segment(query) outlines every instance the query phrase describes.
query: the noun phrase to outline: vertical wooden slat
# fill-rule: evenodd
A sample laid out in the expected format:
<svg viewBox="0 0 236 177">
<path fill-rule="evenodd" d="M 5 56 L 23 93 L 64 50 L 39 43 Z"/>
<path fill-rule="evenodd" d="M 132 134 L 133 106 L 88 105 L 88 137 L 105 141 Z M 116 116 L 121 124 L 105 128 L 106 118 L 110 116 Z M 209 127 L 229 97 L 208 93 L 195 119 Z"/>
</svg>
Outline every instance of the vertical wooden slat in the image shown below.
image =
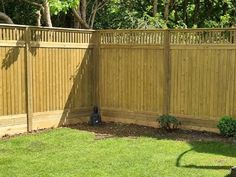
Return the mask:
<svg viewBox="0 0 236 177">
<path fill-rule="evenodd" d="M 165 77 L 164 84 L 164 108 L 163 113 L 165 114 L 169 114 L 170 110 L 170 101 L 171 83 L 171 72 L 170 68 L 171 64 L 170 53 L 170 31 L 168 30 L 166 30 L 164 36 L 164 73 Z"/>
<path fill-rule="evenodd" d="M 27 27 L 25 31 L 25 37 L 26 41 L 25 46 L 25 52 L 26 72 L 26 77 L 25 75 L 26 81 L 26 100 L 27 118 L 27 128 L 28 132 L 31 132 L 32 130 L 32 125 L 33 111 L 33 107 L 32 102 L 33 104 L 32 98 L 33 100 L 32 93 L 32 79 L 31 60 L 31 56 L 30 52 L 29 52 L 31 48 L 30 43 L 31 30 Z"/>
<path fill-rule="evenodd" d="M 97 32 L 96 32 L 92 35 L 95 35 L 95 48 L 92 50 L 94 51 L 93 54 L 94 72 L 94 87 L 93 96 L 95 100 L 94 101 L 94 105 L 98 106 L 100 110 L 101 105 L 100 98 L 100 94 L 101 76 L 102 78 L 101 74 L 102 74 L 100 71 L 102 66 L 100 65 L 102 64 L 100 54 L 101 37 L 101 33 L 99 31 Z"/>
</svg>

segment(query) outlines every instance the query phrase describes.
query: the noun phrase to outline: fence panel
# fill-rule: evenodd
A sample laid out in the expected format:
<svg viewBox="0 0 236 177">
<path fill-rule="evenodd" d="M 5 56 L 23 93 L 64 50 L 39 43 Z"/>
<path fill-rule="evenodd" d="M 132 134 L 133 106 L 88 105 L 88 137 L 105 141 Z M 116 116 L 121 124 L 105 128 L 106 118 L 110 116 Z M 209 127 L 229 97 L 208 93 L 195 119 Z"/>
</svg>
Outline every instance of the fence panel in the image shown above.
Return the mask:
<svg viewBox="0 0 236 177">
<path fill-rule="evenodd" d="M 206 123 L 201 126 L 216 127 L 217 122 L 221 116 L 228 115 L 236 116 L 235 107 L 234 109 L 236 103 L 234 99 L 236 87 L 235 86 L 235 80 L 236 44 L 235 38 L 236 30 L 228 29 L 223 29 L 221 30 L 186 30 L 172 31 L 171 36 L 171 106 L 170 113 L 180 117 L 188 118 L 188 121 L 201 120 L 206 120 Z"/>
<path fill-rule="evenodd" d="M 66 123 L 75 123 L 81 120 L 77 117 L 87 117 L 94 103 L 94 58 L 93 54 L 94 46 L 94 32 L 91 30 L 77 30 L 54 28 L 43 28 L 20 26 L 12 26 L 2 25 L 0 29 L 0 60 L 1 64 L 0 77 L 0 134 L 19 132 L 26 131 L 27 125 L 26 111 L 28 115 L 28 130 L 56 126 Z"/>
<path fill-rule="evenodd" d="M 21 114 L 25 114 L 26 111 L 25 106 L 25 57 L 24 46 L 25 28 L 4 27 L 6 28 L 0 28 L 0 86 L 0 116 L 12 115 Z"/>
<path fill-rule="evenodd" d="M 91 45 L 92 36 L 92 32 L 66 32 L 55 30 L 46 31 L 39 29 L 35 30 L 32 30 L 32 36 L 31 40 L 33 40 L 31 49 L 32 57 L 32 68 L 33 76 L 32 80 L 33 90 L 33 112 L 42 112 L 67 109 L 70 108 L 92 107 L 93 103 L 93 54 L 92 56 L 93 49 Z M 55 42 L 45 42 L 45 40 L 49 40 L 50 37 Z"/>
<path fill-rule="evenodd" d="M 163 45 L 164 41 L 164 31 L 138 31 L 119 30 L 117 31 L 101 31 L 100 62 L 99 69 L 100 67 L 100 101 L 104 116 L 109 117 L 117 112 L 118 117 L 130 117 L 131 115 L 126 116 L 131 112 L 140 114 L 162 114 L 164 109 L 163 104 L 164 94 L 163 90 L 164 86 L 164 49 Z M 134 118 L 131 118 L 133 122 L 137 122 L 138 117 Z M 140 118 L 138 122 L 147 121 Z"/>
<path fill-rule="evenodd" d="M 26 98 L 26 77 L 25 69 L 26 65 L 25 56 L 25 27 L 15 27 L 3 26 L 0 30 L 0 136 L 9 133 L 25 132 L 27 129 L 26 106 L 25 100 Z"/>
<path fill-rule="evenodd" d="M 83 110 L 87 110 L 87 114 L 90 110 L 94 103 L 94 57 L 93 59 L 94 37 L 92 31 L 87 31 L 52 29 L 48 30 L 35 28 L 31 29 L 31 55 L 32 63 L 31 67 L 32 73 L 32 84 L 33 104 L 33 108 L 35 123 L 34 128 L 46 127 L 47 121 L 53 121 L 56 125 L 67 123 L 69 118 L 73 116 L 76 117 L 75 113 L 79 113 Z"/>
</svg>

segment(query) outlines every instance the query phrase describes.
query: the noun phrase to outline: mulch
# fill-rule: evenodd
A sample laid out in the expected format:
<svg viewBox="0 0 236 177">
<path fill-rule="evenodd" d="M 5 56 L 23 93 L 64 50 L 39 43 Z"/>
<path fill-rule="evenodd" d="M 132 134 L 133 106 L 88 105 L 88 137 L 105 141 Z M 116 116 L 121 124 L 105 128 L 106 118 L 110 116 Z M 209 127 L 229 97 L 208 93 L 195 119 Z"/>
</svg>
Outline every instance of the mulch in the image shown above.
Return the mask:
<svg viewBox="0 0 236 177">
<path fill-rule="evenodd" d="M 75 125 L 65 126 L 68 128 L 91 132 L 95 133 L 96 137 L 96 140 L 98 140 L 117 137 L 127 137 L 132 138 L 143 137 L 147 137 L 161 139 L 168 139 L 182 141 L 214 141 L 228 143 L 235 143 L 236 145 L 236 137 L 230 138 L 226 138 L 220 135 L 220 134 L 203 131 L 188 130 L 178 129 L 171 132 L 168 132 L 162 129 L 145 126 L 138 125 L 134 124 L 129 124 L 109 122 L 110 123 L 103 123 L 102 125 L 96 126 L 91 126 L 86 123 L 80 123 Z M 30 133 L 26 133 L 11 135 L 7 135 L 3 136 L 0 140 L 6 140 L 10 139 L 14 137 L 23 136 L 30 134 L 37 134 L 45 132 L 50 131 L 50 129 L 40 129 L 42 130 L 37 130 L 33 131 Z"/>
<path fill-rule="evenodd" d="M 76 125 L 69 126 L 69 128 L 81 130 L 85 131 L 94 132 L 96 135 L 96 139 L 100 139 L 116 137 L 148 137 L 162 139 L 169 139 L 183 141 L 217 141 L 229 143 L 236 143 L 236 138 L 226 138 L 216 133 L 214 133 L 202 131 L 186 130 L 178 129 L 172 132 L 167 132 L 163 129 L 150 127 L 131 124 L 115 123 L 111 122 L 109 123 L 103 123 L 102 125 L 96 126 L 91 126 L 86 123 L 80 123 Z"/>
</svg>

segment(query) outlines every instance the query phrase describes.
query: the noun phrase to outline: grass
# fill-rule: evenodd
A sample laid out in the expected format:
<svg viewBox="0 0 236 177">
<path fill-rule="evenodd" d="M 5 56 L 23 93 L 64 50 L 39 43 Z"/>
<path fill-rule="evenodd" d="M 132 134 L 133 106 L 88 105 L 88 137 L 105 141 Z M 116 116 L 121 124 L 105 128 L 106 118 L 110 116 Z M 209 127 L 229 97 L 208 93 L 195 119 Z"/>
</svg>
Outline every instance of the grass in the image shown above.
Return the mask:
<svg viewBox="0 0 236 177">
<path fill-rule="evenodd" d="M 191 142 L 177 141 L 165 139 L 158 139 L 145 137 L 131 138 L 133 137 L 119 138 L 117 137 L 97 140 L 95 134 L 66 128 L 61 128 L 38 134 L 17 137 L 7 140 L 0 140 L 0 176 L 3 177 L 86 177 L 171 177 L 181 177 L 185 176 L 192 177 L 223 177 L 228 175 L 230 167 L 236 165 L 236 144 L 226 144 L 218 142 Z"/>
</svg>

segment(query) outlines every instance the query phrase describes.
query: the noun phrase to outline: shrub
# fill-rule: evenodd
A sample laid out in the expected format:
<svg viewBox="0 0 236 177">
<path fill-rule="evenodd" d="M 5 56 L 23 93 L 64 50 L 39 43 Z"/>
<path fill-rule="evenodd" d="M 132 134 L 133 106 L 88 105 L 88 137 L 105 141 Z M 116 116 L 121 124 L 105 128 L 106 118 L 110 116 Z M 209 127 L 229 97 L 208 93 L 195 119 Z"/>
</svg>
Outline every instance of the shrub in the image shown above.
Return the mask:
<svg viewBox="0 0 236 177">
<path fill-rule="evenodd" d="M 236 135 L 236 120 L 229 116 L 225 116 L 221 118 L 217 126 L 220 132 L 220 134 L 222 134 L 224 136 L 228 137 L 232 137 Z"/>
<path fill-rule="evenodd" d="M 166 130 L 167 131 L 172 131 L 178 128 L 179 125 L 181 125 L 181 123 L 176 117 L 168 115 L 163 115 L 159 117 L 158 121 L 160 125 L 160 127 Z"/>
</svg>

